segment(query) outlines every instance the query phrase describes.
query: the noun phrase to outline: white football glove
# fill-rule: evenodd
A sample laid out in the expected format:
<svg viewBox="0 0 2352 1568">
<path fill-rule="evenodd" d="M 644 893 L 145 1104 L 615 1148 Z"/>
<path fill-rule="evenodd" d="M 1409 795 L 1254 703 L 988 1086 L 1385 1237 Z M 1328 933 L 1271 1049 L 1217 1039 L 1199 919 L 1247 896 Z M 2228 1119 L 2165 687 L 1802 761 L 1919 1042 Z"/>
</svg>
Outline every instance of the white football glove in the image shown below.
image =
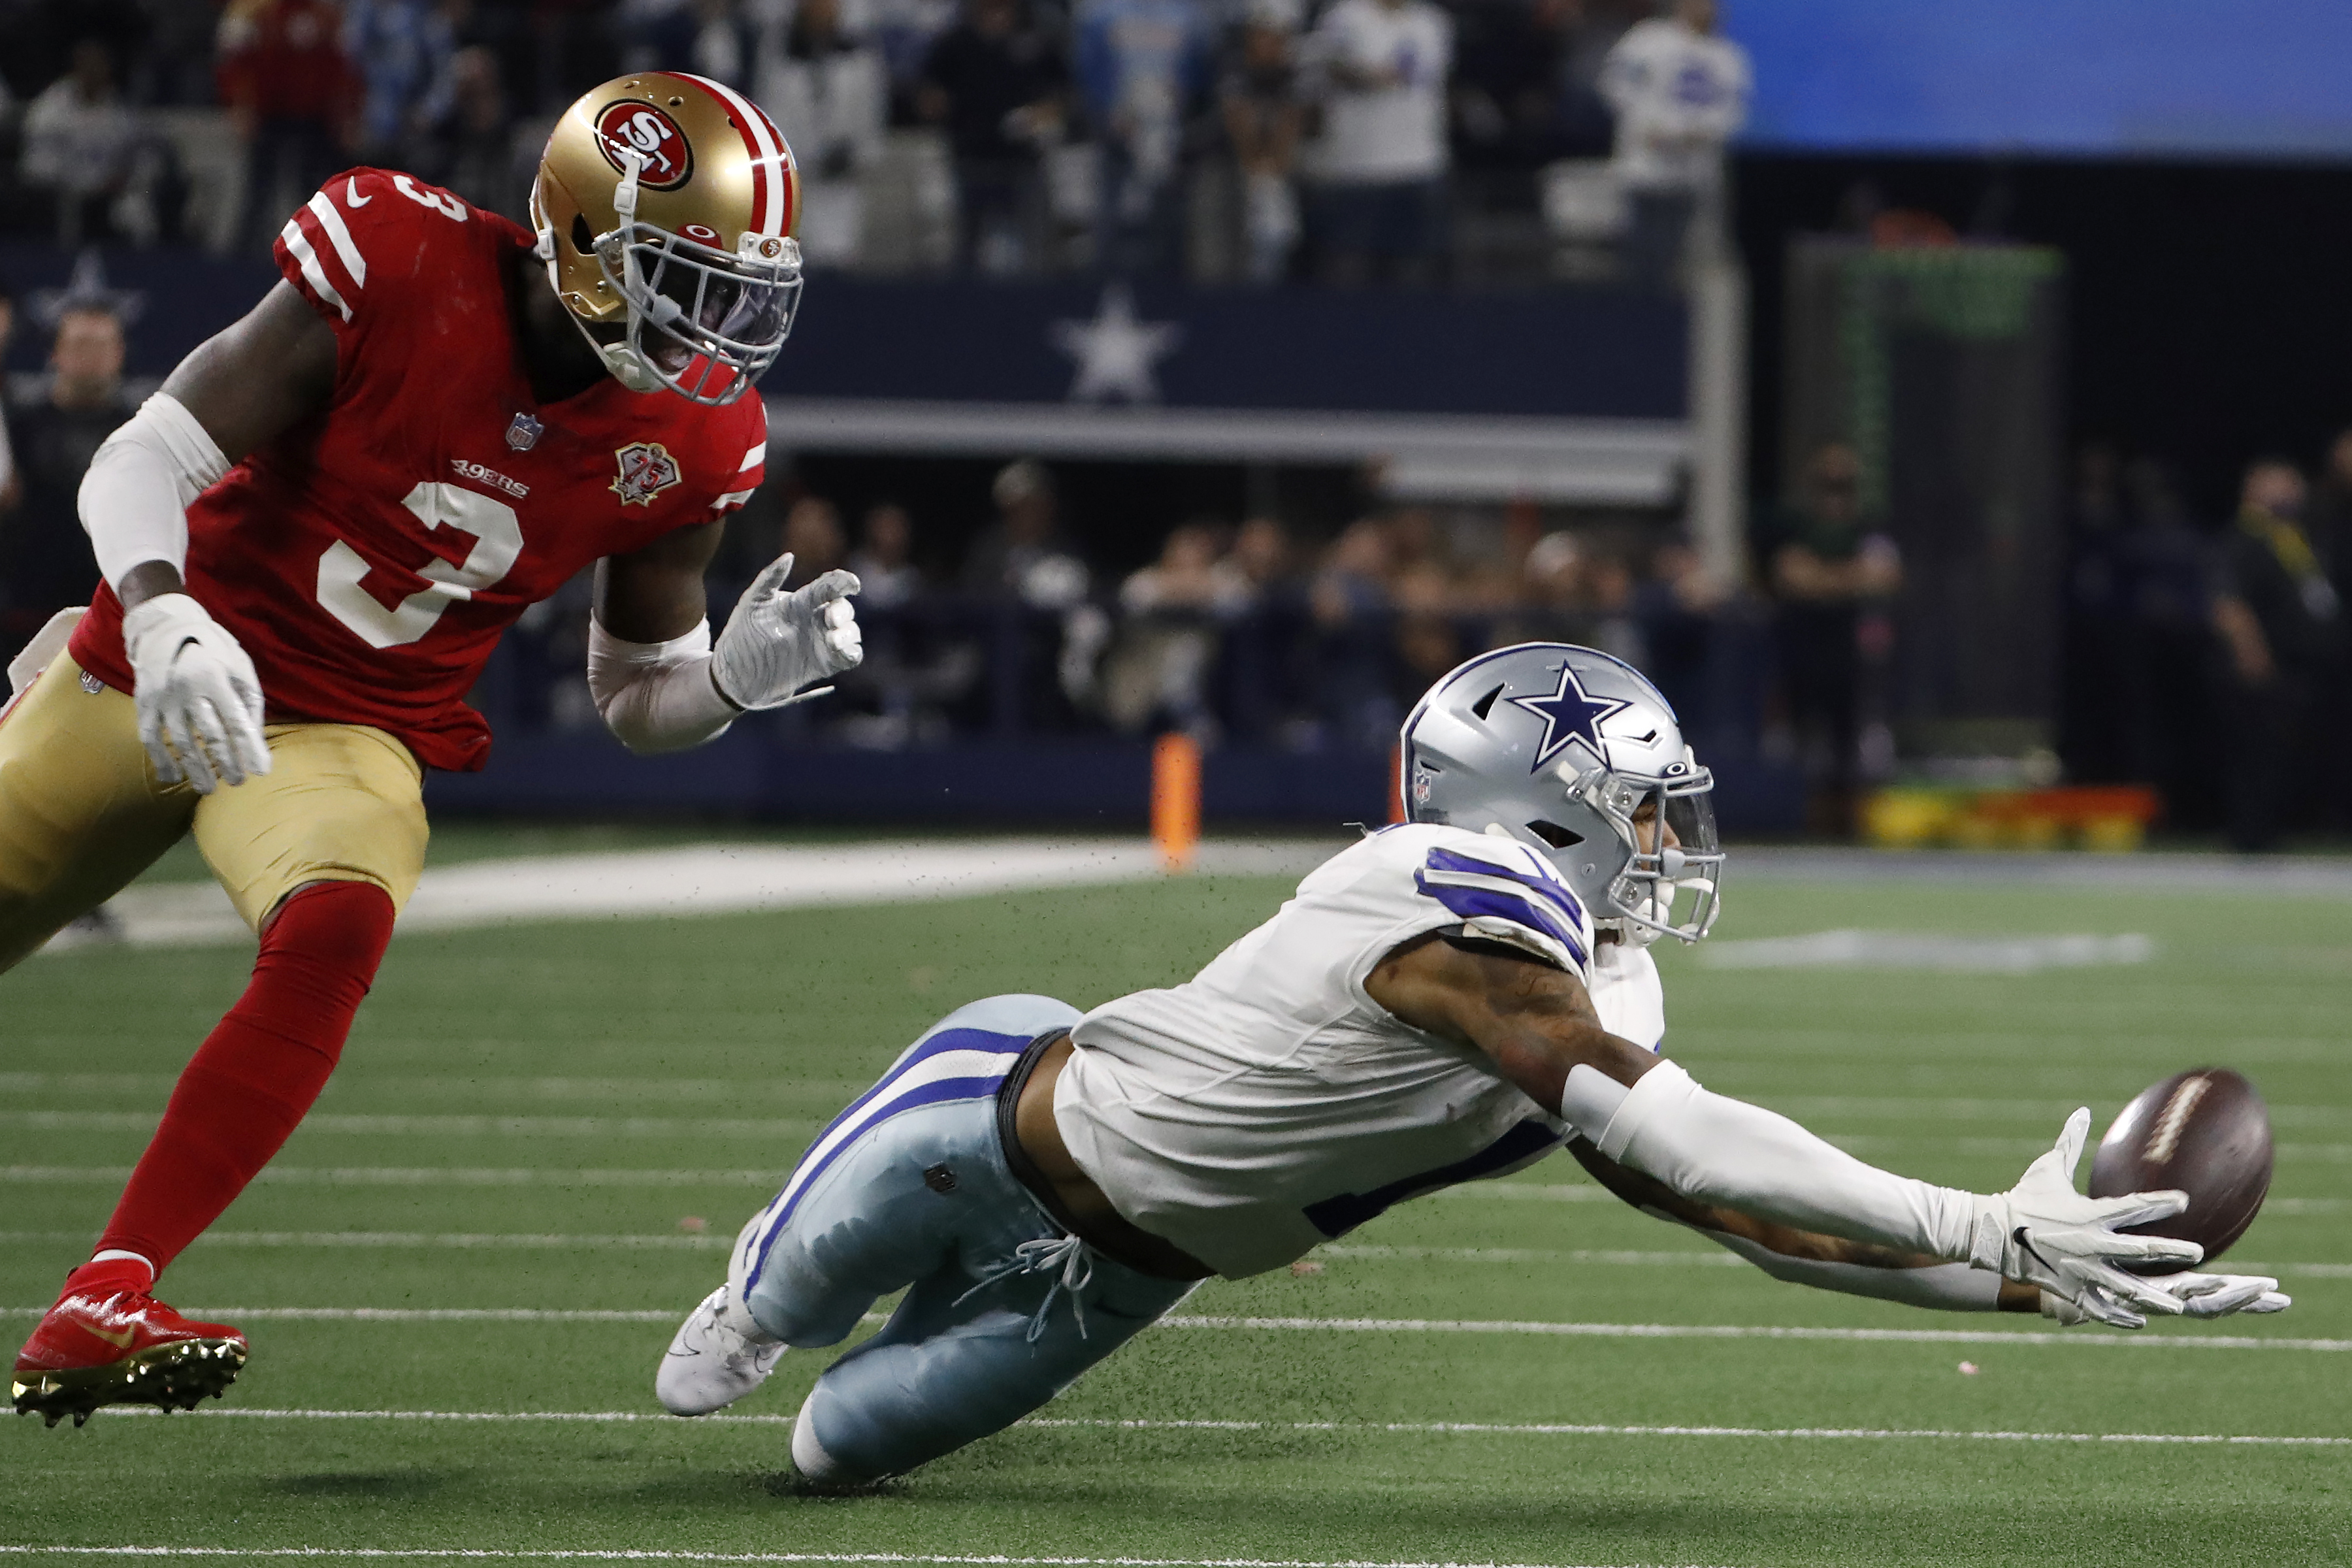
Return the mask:
<svg viewBox="0 0 2352 1568">
<path fill-rule="evenodd" d="M 264 698 L 253 663 L 233 636 L 215 622 L 196 600 L 182 592 L 152 596 L 126 612 L 123 621 L 124 647 L 132 668 L 139 733 L 159 781 L 169 784 L 184 778 L 200 795 L 271 772 L 271 758 L 264 734 Z"/>
<path fill-rule="evenodd" d="M 721 697 L 745 710 L 769 710 L 823 694 L 829 687 L 801 692 L 802 686 L 856 667 L 862 659 L 861 634 L 846 598 L 861 590 L 856 574 L 835 569 L 790 593 L 782 588 L 795 561 L 789 552 L 763 570 L 745 592 L 714 647 L 710 675 Z"/>
<path fill-rule="evenodd" d="M 2110 1198 L 2086 1198 L 2072 1184 L 2089 1130 L 2090 1111 L 2083 1107 L 2070 1116 L 2053 1149 L 2035 1161 L 2014 1187 L 2000 1196 L 1979 1196 L 1971 1235 L 1971 1263 L 2012 1279 L 2038 1286 L 2098 1321 L 2119 1328 L 2144 1328 L 2147 1312 L 2178 1316 L 2188 1310 L 2187 1300 L 2158 1278 L 2133 1276 L 2114 1265 L 2123 1262 L 2166 1260 L 2197 1263 L 2203 1251 L 2195 1242 L 2116 1234 L 2125 1227 L 2178 1215 L 2188 1206 L 2187 1194 L 2177 1191 L 2142 1193 Z"/>
<path fill-rule="evenodd" d="M 2279 1291 L 2274 1278 L 2187 1273 L 2156 1277 L 2149 1280 L 2180 1301 L 2182 1315 L 2193 1319 L 2208 1320 L 2242 1313 L 2263 1315 L 2283 1311 L 2292 1306 L 2292 1298 Z M 2041 1314 L 2069 1326 L 2091 1321 L 2091 1315 L 2074 1303 L 2044 1290 L 2041 1297 Z"/>
</svg>

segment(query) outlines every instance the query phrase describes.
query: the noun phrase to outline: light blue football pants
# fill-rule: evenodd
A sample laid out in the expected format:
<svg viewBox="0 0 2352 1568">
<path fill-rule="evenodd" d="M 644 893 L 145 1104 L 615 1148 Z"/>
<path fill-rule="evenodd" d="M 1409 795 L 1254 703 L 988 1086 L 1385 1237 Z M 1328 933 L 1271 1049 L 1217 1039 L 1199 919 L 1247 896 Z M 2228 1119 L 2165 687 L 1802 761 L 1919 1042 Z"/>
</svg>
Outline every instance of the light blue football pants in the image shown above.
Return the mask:
<svg viewBox="0 0 2352 1568">
<path fill-rule="evenodd" d="M 940 1020 L 818 1136 L 774 1200 L 741 1230 L 730 1264 L 731 1293 L 762 1329 L 794 1347 L 828 1347 L 847 1337 L 880 1296 L 908 1290 L 885 1327 L 824 1372 L 801 1410 L 792 1446 L 796 1468 L 815 1481 L 860 1481 L 899 1474 L 1016 1422 L 1183 1300 L 1194 1284 L 1150 1277 L 1100 1257 L 1065 1232 L 1007 1168 L 996 1126 L 996 1091 L 1034 1037 L 1076 1021 L 1078 1011 L 1048 997 L 1014 994 L 979 1000 Z"/>
</svg>

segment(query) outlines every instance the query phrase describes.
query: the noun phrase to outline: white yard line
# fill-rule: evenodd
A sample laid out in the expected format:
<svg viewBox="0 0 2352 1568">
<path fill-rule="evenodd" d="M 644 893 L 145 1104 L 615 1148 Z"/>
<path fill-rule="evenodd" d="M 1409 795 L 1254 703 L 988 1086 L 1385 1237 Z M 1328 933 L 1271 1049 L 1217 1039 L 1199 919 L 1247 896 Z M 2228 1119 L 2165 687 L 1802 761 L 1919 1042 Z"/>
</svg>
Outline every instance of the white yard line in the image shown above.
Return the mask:
<svg viewBox="0 0 2352 1568">
<path fill-rule="evenodd" d="M 723 1230 L 699 1233 L 439 1233 L 393 1231 L 308 1231 L 211 1230 L 201 1235 L 194 1244 L 218 1247 L 511 1250 L 721 1250 L 731 1245 L 732 1236 Z M 1556 1249 L 1506 1247 L 1465 1247 L 1332 1243 L 1316 1248 L 1313 1257 L 1349 1261 L 1453 1261 L 1510 1265 L 1538 1263 L 1642 1268 L 1748 1268 L 1746 1260 L 1720 1250 Z M 2232 1258 L 2235 1270 L 2284 1278 L 2352 1279 L 2352 1264 L 2324 1262 L 2263 1262 Z M 88 1231 L 0 1231 L 0 1245 L 82 1245 L 91 1238 Z"/>
<path fill-rule="evenodd" d="M 300 1231 L 213 1230 L 200 1235 L 195 1245 L 222 1247 L 515 1250 L 721 1250 L 731 1245 L 732 1235 L 722 1230 L 701 1233 L 438 1233 L 395 1231 Z M 1585 1266 L 1748 1268 L 1746 1260 L 1724 1251 L 1428 1247 L 1334 1243 L 1317 1247 L 1314 1257 L 1355 1261 L 1457 1261 L 1499 1264 L 1559 1263 Z M 2322 1262 L 2279 1263 L 2231 1259 L 2231 1267 L 2242 1272 L 2319 1279 L 2352 1278 L 2352 1264 Z M 90 1240 L 88 1231 L 0 1231 L 0 1245 L 79 1245 Z"/>
<path fill-rule="evenodd" d="M 820 846 L 716 843 L 676 848 L 479 860 L 427 870 L 399 921 L 402 934 L 530 921 L 702 916 L 790 909 L 915 902 L 1034 889 L 1149 881 L 1164 877 L 1159 850 L 1141 839 L 955 839 Z M 253 939 L 217 886 L 204 882 L 133 887 L 110 903 L 123 942 L 133 946 L 249 945 Z M 1204 843 L 1195 858 L 1198 869 L 1213 874 L 1297 876 L 1348 846 L 1345 836 L 1316 840 Z"/>
<path fill-rule="evenodd" d="M 1411 1334 L 1487 1334 L 1614 1339 L 1762 1340 L 2086 1348 L 2126 1347 L 2157 1350 L 2254 1350 L 2334 1353 L 2352 1352 L 2352 1339 L 2274 1338 L 2188 1331 L 2153 1335 L 2081 1331 L 1915 1330 L 1825 1327 L 1392 1319 L 1174 1315 L 1160 1319 L 1154 1327 L 1188 1331 Z M 672 1321 L 684 1308 L 580 1314 L 562 1310 L 186 1307 L 191 1317 L 235 1320 L 240 1317 L 285 1321 Z M 38 1318 L 46 1307 L 0 1308 L 0 1318 Z M 881 1321 L 880 1314 L 866 1314 L 865 1321 Z"/>
<path fill-rule="evenodd" d="M 356 1114 L 313 1114 L 303 1120 L 304 1131 L 351 1135 L 502 1139 L 519 1137 L 592 1138 L 770 1139 L 788 1142 L 795 1152 L 824 1122 L 822 1114 L 795 1119 Z M 0 1127 L 67 1131 L 152 1131 L 161 1118 L 161 1109 L 139 1111 L 0 1111 Z"/>
<path fill-rule="evenodd" d="M 302 1248 L 528 1250 L 727 1250 L 734 1239 L 733 1233 L 675 1234 L 585 1234 L 242 1231 L 209 1231 L 198 1237 L 194 1245 L 223 1247 Z M 89 1232 L 45 1231 L 41 1232 L 0 1232 L 0 1244 L 87 1244 Z"/>
<path fill-rule="evenodd" d="M 265 1184 L 348 1186 L 528 1186 L 644 1187 L 740 1186 L 772 1191 L 780 1186 L 786 1173 L 781 1170 L 625 1170 L 554 1168 L 330 1167 L 284 1167 L 267 1166 L 255 1180 Z M 120 1184 L 130 1177 L 131 1166 L 0 1166 L 0 1184 Z"/>
<path fill-rule="evenodd" d="M 1047 1429 L 1244 1432 L 1428 1436 L 1692 1437 L 1790 1440 L 1908 1440 L 2168 1446 L 2233 1446 L 2332 1448 L 2352 1447 L 2352 1436 L 2207 1433 L 2132 1433 L 1857 1427 L 1765 1427 L 1711 1425 L 1427 1422 L 1308 1422 L 1258 1420 L 1028 1417 L 1015 1425 Z M 269 1408 L 226 1406 L 202 1410 L 203 1419 L 425 1422 L 429 1423 L 595 1425 L 627 1424 L 684 1425 L 682 1419 L 654 1411 L 522 1412 Z M 796 1415 L 719 1415 L 693 1418 L 696 1427 L 732 1425 L 782 1426 L 794 1423 Z M 152 1417 L 162 1413 L 141 1405 L 101 1408 L 98 1415 Z"/>
<path fill-rule="evenodd" d="M 1715 941 L 1696 949 L 1696 961 L 1703 967 L 1718 970 L 1827 968 L 2024 975 L 2051 970 L 2146 963 L 2157 956 L 2157 943 L 2146 934 L 2104 934 L 1958 935 L 1920 931 L 1843 929 L 1788 937 Z"/>
<path fill-rule="evenodd" d="M 348 1558 L 372 1560 L 502 1560 L 577 1562 L 660 1562 L 798 1564 L 909 1564 L 1002 1565 L 1005 1568 L 1545 1568 L 1549 1565 L 1359 1560 L 1337 1561 L 969 1554 L 780 1552 L 712 1552 L 674 1550 L 562 1550 L 559 1549 L 303 1547 L 265 1548 L 152 1545 L 88 1546 L 0 1544 L 0 1554 L 162 1557 Z"/>
<path fill-rule="evenodd" d="M 1633 1267 L 1749 1267 L 1745 1260 L 1727 1252 L 1685 1250 L 1645 1251 L 1622 1249 L 1552 1249 L 1495 1247 L 1453 1247 L 1332 1243 L 1316 1247 L 1313 1257 L 1349 1260 L 1402 1261 L 1437 1260 L 1505 1264 L 1559 1262 Z"/>
<path fill-rule="evenodd" d="M 2331 1352 L 2352 1352 L 2352 1339 L 2295 1339 L 2198 1333 L 2162 1334 L 2106 1333 L 2085 1335 L 2059 1331 L 1925 1330 L 1398 1319 L 1357 1319 L 1173 1315 L 1160 1319 L 1157 1326 L 1175 1329 L 1262 1331 L 1498 1334 L 1627 1339 L 1768 1340 L 2215 1350 L 2288 1350 Z"/>
</svg>

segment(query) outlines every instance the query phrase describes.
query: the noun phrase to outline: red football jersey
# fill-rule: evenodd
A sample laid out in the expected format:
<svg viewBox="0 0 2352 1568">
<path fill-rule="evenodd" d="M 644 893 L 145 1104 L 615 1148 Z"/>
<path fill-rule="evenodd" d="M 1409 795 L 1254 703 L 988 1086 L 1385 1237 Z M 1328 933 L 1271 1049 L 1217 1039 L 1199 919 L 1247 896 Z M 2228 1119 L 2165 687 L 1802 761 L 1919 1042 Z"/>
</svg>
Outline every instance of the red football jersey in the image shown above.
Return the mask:
<svg viewBox="0 0 2352 1568">
<path fill-rule="evenodd" d="M 522 367 L 508 298 L 513 263 L 523 260 L 522 287 L 543 287 L 521 227 L 405 175 L 366 168 L 336 177 L 286 225 L 274 249 L 281 272 L 333 329 L 340 347 L 336 384 L 328 408 L 249 455 L 189 508 L 188 589 L 253 658 L 272 719 L 365 723 L 397 735 L 428 767 L 478 770 L 489 747 L 488 723 L 463 701 L 505 628 L 587 565 L 738 508 L 763 479 L 767 418 L 756 395 L 722 408 L 698 405 L 667 391 L 635 395 L 609 378 L 562 402 L 541 405 Z M 102 584 L 69 649 L 83 668 L 119 690 L 131 689 L 116 595 Z"/>
</svg>

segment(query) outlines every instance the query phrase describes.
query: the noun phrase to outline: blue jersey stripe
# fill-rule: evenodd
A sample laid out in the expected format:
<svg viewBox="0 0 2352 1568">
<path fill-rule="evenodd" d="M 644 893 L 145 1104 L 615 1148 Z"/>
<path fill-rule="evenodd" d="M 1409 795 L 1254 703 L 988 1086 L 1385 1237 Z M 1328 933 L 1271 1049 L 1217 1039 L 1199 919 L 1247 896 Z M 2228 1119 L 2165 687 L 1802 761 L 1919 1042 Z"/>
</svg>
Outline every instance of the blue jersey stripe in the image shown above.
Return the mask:
<svg viewBox="0 0 2352 1568">
<path fill-rule="evenodd" d="M 1430 852 L 1425 864 L 1429 870 L 1495 876 L 1517 882 L 1559 906 L 1572 923 L 1581 923 L 1585 912 L 1571 890 L 1561 880 L 1517 870 L 1435 847 Z"/>
<path fill-rule="evenodd" d="M 1496 918 L 1526 926 L 1559 941 L 1580 968 L 1588 963 L 1587 952 L 1578 935 L 1558 919 L 1551 910 L 1525 897 L 1491 889 L 1465 887 L 1430 881 L 1425 873 L 1416 873 L 1416 884 L 1421 892 L 1438 900 L 1447 910 L 1465 921 L 1477 918 Z"/>
</svg>

